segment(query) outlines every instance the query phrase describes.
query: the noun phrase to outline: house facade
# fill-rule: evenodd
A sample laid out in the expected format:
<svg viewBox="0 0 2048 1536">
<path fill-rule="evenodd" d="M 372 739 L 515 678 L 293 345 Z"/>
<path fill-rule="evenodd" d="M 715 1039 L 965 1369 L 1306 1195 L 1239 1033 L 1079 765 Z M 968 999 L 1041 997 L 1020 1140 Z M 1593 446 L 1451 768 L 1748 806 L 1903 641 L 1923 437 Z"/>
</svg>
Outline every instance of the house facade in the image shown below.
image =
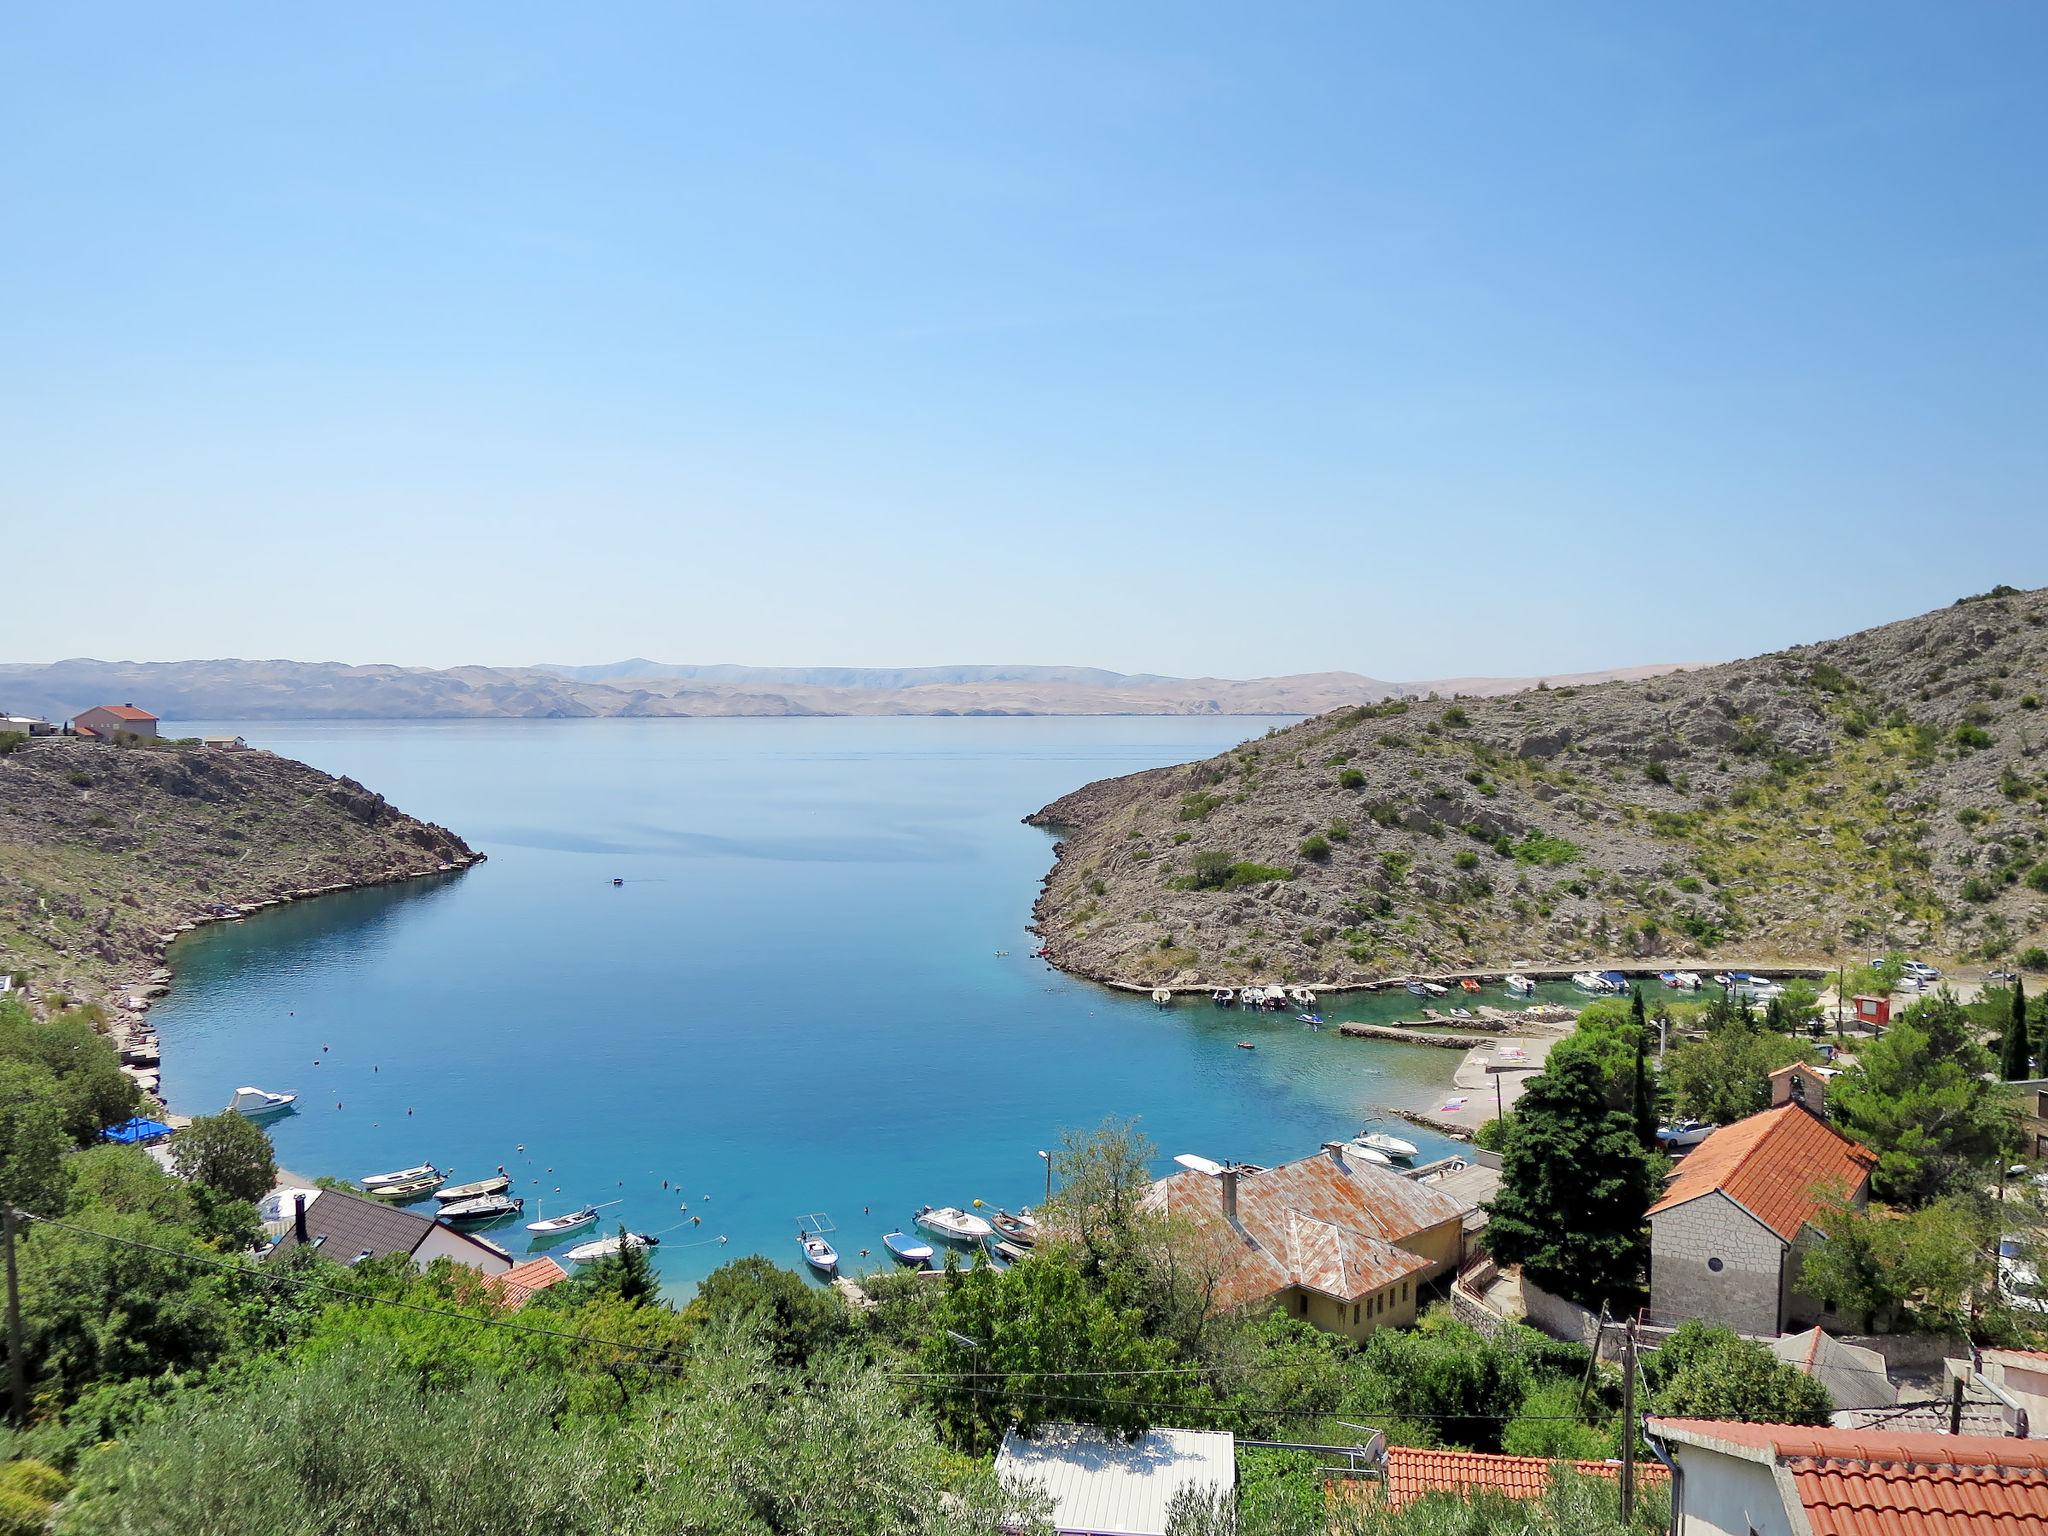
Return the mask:
<svg viewBox="0 0 2048 1536">
<path fill-rule="evenodd" d="M 156 739 L 159 735 L 159 720 L 157 716 L 130 704 L 96 706 L 75 716 L 71 723 L 75 731 L 111 741 L 125 735 L 146 739 Z"/>
<path fill-rule="evenodd" d="M 1812 1222 L 1831 1199 L 1842 1198 L 1859 1207 L 1866 1203 L 1873 1154 L 1834 1130 L 1807 1104 L 1795 1098 L 1713 1133 L 1678 1164 L 1661 1199 L 1647 1213 L 1652 1236 L 1650 1311 L 1659 1324 L 1699 1318 L 1751 1335 L 1773 1337 L 1798 1324 L 1832 1319 L 1828 1309 L 1799 1285 L 1804 1255 L 1820 1237 Z"/>
<path fill-rule="evenodd" d="M 1272 1307 L 1327 1331 L 1362 1340 L 1380 1327 L 1411 1325 L 1420 1307 L 1423 1285 L 1455 1271 L 1463 1256 L 1464 1203 L 1445 1191 L 1360 1159 L 1339 1143 L 1329 1143 L 1319 1155 L 1261 1170 L 1223 1165 L 1214 1174 L 1191 1169 L 1155 1183 L 1145 1203 L 1182 1225 L 1181 1241 L 1214 1270 L 1212 1305 L 1219 1310 L 1253 1306 Z"/>
<path fill-rule="evenodd" d="M 2007 1536 L 2048 1536 L 2048 1443 L 1996 1437 L 1898 1433 L 1875 1429 L 1842 1430 L 1719 1421 L 1651 1418 L 1647 1433 L 1674 1468 L 1671 1536 L 1945 1536 L 1994 1531 Z"/>
</svg>

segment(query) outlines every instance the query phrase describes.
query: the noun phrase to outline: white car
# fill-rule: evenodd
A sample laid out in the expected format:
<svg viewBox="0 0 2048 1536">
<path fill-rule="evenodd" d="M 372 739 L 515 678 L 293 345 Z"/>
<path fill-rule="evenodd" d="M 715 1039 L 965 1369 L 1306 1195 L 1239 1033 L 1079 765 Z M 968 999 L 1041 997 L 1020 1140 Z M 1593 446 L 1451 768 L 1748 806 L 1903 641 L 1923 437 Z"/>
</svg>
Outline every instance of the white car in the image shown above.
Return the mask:
<svg viewBox="0 0 2048 1536">
<path fill-rule="evenodd" d="M 2001 1253 L 1997 1263 L 1997 1280 L 1999 1292 L 2007 1304 L 2018 1310 L 2037 1313 L 2048 1313 L 2048 1293 L 2044 1293 L 2036 1266 L 2016 1257 L 2009 1257 Z"/>
<path fill-rule="evenodd" d="M 1925 982 L 1940 980 L 1942 973 L 1935 967 L 1916 960 L 1908 960 L 1903 967 L 1903 974 L 1905 978 Z"/>
</svg>

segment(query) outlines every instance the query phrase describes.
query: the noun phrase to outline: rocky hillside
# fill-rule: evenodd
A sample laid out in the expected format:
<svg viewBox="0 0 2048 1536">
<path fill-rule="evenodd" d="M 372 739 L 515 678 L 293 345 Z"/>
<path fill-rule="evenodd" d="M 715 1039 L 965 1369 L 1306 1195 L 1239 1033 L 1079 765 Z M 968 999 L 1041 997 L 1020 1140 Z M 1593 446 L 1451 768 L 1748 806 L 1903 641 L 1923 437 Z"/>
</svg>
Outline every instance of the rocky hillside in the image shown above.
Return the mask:
<svg viewBox="0 0 2048 1536">
<path fill-rule="evenodd" d="M 1101 980 L 1191 985 L 1253 980 L 1360 982 L 1409 973 L 1661 956 L 1818 959 L 1900 946 L 1951 957 L 2004 958 L 2048 940 L 2048 590 L 1999 589 L 1944 610 L 1831 642 L 1649 680 L 1542 689 L 1491 699 L 1399 700 L 1324 714 L 1204 762 L 1088 784 L 1027 819 L 1066 833 L 1036 909 L 1039 930 L 1061 967 Z"/>
<path fill-rule="evenodd" d="M 0 757 L 0 971 L 23 971 L 40 989 L 102 999 L 146 975 L 158 962 L 166 935 L 224 905 L 239 907 L 461 866 L 479 858 L 452 832 L 404 815 L 362 785 L 265 752 L 222 752 L 171 746 L 122 748 L 69 737 L 31 740 Z"/>
</svg>

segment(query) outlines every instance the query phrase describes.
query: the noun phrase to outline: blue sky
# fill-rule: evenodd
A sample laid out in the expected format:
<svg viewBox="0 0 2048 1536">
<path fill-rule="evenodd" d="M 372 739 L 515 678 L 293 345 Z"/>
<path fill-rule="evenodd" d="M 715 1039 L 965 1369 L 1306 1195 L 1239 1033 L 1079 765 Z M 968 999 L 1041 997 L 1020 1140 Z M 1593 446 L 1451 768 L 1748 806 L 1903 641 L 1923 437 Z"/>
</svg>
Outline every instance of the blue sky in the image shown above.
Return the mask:
<svg viewBox="0 0 2048 1536">
<path fill-rule="evenodd" d="M 2032 6 L 1175 4 L 30 6 L 13 13 L 0 72 L 0 575 L 51 600 L 0 603 L 0 658 L 266 656 L 434 664 L 617 659 L 900 664 L 1005 659 L 1228 675 L 1345 668 L 1398 679 L 1741 655 L 1916 613 L 1996 582 L 2048 583 L 2048 97 L 2039 88 L 2048 10 Z"/>
</svg>

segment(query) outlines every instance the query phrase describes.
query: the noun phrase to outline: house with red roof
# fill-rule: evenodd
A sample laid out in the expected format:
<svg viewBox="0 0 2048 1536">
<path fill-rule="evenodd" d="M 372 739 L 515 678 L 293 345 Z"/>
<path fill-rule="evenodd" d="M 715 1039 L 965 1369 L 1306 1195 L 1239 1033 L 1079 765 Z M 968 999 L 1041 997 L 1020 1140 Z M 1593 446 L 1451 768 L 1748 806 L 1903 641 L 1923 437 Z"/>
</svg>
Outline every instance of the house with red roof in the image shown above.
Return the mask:
<svg viewBox="0 0 2048 1536">
<path fill-rule="evenodd" d="M 1970 1435 L 1896 1433 L 1875 1429 L 1829 1429 L 1705 1420 L 1650 1418 L 1649 1437 L 1673 1467 L 1672 1536 L 2048 1536 L 2048 1442 Z"/>
<path fill-rule="evenodd" d="M 1618 1461 L 1553 1461 L 1546 1458 L 1389 1445 L 1385 1447 L 1382 1486 L 1385 1502 L 1395 1510 L 1430 1492 L 1449 1492 L 1468 1497 L 1476 1493 L 1493 1493 L 1520 1499 L 1540 1498 L 1546 1491 L 1557 1467 L 1566 1466 L 1581 1474 L 1616 1479 L 1621 1471 Z M 1637 1487 L 1668 1481 L 1669 1474 L 1661 1464 L 1644 1458 L 1636 1467 Z"/>
<path fill-rule="evenodd" d="M 1799 1288 L 1800 1267 L 1810 1245 L 1821 1240 L 1813 1221 L 1834 1199 L 1865 1205 L 1875 1154 L 1832 1128 L 1814 1109 L 1795 1099 L 1714 1132 L 1678 1164 L 1661 1199 L 1647 1213 L 1652 1236 L 1650 1312 L 1659 1324 L 1698 1318 L 1753 1336 L 1774 1337 L 1792 1326 L 1833 1319 L 1826 1306 Z"/>
<path fill-rule="evenodd" d="M 514 1265 L 511 1269 L 492 1277 L 487 1283 L 488 1289 L 511 1310 L 520 1310 L 539 1292 L 570 1278 L 567 1272 L 553 1257 L 544 1255 Z"/>
<path fill-rule="evenodd" d="M 159 736 L 159 716 L 130 704 L 97 706 L 82 712 L 73 719 L 72 726 L 76 733 L 113 741 L 124 735 L 152 739 Z"/>
<path fill-rule="evenodd" d="M 1208 1268 L 1213 1278 L 1210 1303 L 1217 1310 L 1270 1305 L 1324 1330 L 1362 1339 L 1380 1327 L 1411 1325 L 1417 1314 L 1423 1285 L 1456 1269 L 1462 1258 L 1465 1204 L 1447 1192 L 1360 1158 L 1356 1149 L 1332 1142 L 1319 1155 L 1267 1168 L 1225 1165 L 1189 1169 L 1154 1183 L 1144 1204 L 1171 1217 L 1190 1261 Z"/>
</svg>

